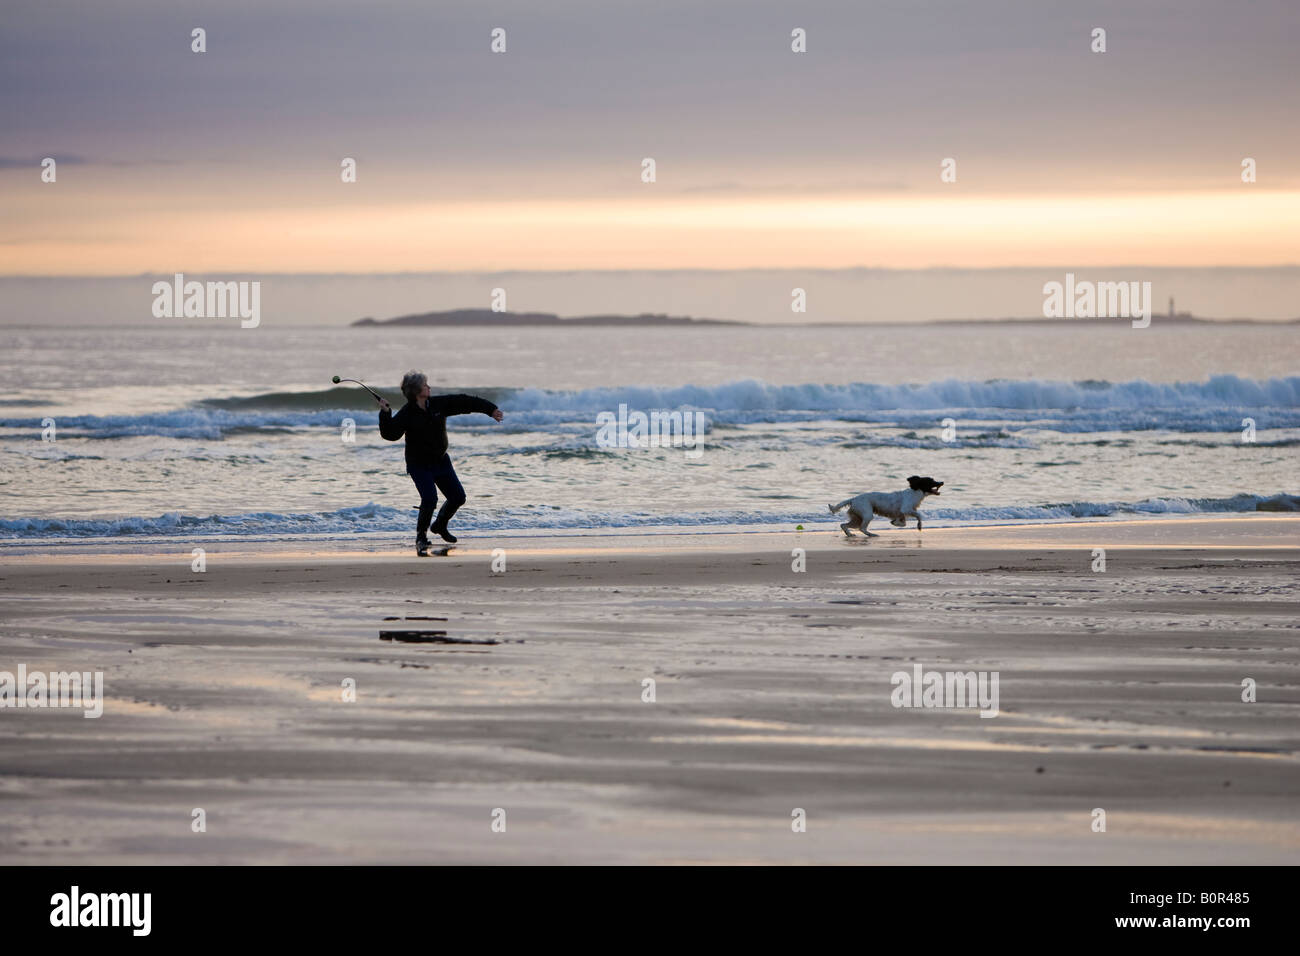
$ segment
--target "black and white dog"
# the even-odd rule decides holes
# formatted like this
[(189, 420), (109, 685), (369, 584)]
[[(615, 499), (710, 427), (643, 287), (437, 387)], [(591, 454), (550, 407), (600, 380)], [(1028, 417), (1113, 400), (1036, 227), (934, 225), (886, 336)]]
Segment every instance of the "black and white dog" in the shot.
[(851, 529), (860, 529), (865, 536), (877, 536), (867, 530), (867, 526), (875, 515), (891, 518), (891, 524), (897, 527), (905, 527), (907, 517), (916, 518), (918, 532), (923, 526), (917, 509), (928, 495), (940, 495), (939, 489), (945, 482), (935, 482), (931, 477), (909, 476), (909, 489), (892, 492), (864, 492), (834, 505), (828, 505), (832, 515), (847, 507), (850, 519), (840, 525), (846, 536), (851, 536)]

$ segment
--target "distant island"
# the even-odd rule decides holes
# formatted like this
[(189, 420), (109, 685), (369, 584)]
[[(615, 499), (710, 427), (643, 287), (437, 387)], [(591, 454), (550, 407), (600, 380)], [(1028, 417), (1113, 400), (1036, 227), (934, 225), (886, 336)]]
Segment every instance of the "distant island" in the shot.
[[(862, 328), (869, 327), (905, 327), (1024, 326), (1030, 325), (1059, 327), (1089, 325), (1106, 326), (1128, 325), (1132, 317), (1113, 317), (1049, 318), (1038, 316), (1021, 317), (910, 320), (906, 321), (832, 321), (797, 323), (801, 327)], [(1300, 324), (1300, 318), (1280, 320), (1264, 320), (1248, 318), (1235, 318), (1215, 319), (1198, 317), (1185, 312), (1172, 315), (1157, 312), (1151, 315), (1151, 325), (1212, 326), (1247, 325), (1283, 326)]]
[[(1127, 325), (1132, 318), (1127, 316), (1113, 317), (1049, 318), (1037, 316), (1019, 317), (961, 319), (941, 319), (900, 322), (863, 323), (859, 322), (815, 323), (808, 324), (844, 326), (887, 325), (912, 326), (1035, 325), (1054, 326), (1091, 325)], [(1199, 317), (1185, 312), (1172, 315), (1156, 312), (1151, 315), (1151, 325), (1196, 325), (1213, 326), (1236, 325), (1255, 325), (1278, 326), (1300, 324), (1300, 318), (1281, 320), (1264, 320), (1248, 318), (1235, 318), (1215, 319)]]
[(488, 309), (461, 309), (406, 315), (384, 320), (368, 317), (352, 322), (353, 326), (389, 325), (406, 326), (437, 326), (460, 325), (501, 326), (618, 326), (649, 325), (748, 325), (752, 323), (729, 320), (704, 319), (645, 313), (634, 315), (595, 315), (564, 318), (552, 313), (526, 312), (499, 312)]
[[(380, 321), (369, 316), (352, 322), (351, 326), (462, 326), (501, 327), (524, 326), (569, 327), (693, 326), (830, 327), (842, 328), (1005, 325), (1017, 326), (1128, 325), (1130, 318), (1045, 318), (1041, 316), (900, 321), (810, 321), (790, 323), (756, 323), (733, 320), (707, 319), (646, 313), (635, 315), (594, 315), (565, 318), (551, 313), (527, 312), (496, 312), (489, 309), (461, 309), (406, 315)], [(1152, 324), (1203, 325), (1209, 326), (1242, 324), (1283, 325), (1300, 323), (1300, 319), (1269, 321), (1244, 318), (1222, 319), (1206, 319), (1185, 312), (1152, 314)]]

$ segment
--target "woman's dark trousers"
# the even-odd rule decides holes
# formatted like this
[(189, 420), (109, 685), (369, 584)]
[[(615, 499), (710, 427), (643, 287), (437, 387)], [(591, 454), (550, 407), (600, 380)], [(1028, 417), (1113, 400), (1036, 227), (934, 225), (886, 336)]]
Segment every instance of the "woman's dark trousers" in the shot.
[(445, 454), (435, 466), (408, 466), (408, 473), (418, 489), (421, 499), (417, 527), (417, 536), (425, 539), (438, 499), (438, 491), (441, 490), (446, 500), (438, 514), (435, 527), (445, 528), (454, 514), (466, 502), (466, 495), (453, 467), (449, 454)]

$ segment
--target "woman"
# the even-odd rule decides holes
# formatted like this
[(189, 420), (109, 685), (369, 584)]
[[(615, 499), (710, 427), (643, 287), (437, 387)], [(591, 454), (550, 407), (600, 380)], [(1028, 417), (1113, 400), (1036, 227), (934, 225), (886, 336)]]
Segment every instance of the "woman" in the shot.
[(417, 555), (426, 556), (430, 542), (426, 535), (438, 498), (439, 488), (447, 499), (431, 529), (447, 542), (454, 543), (458, 540), (448, 531), (448, 521), (467, 499), (447, 452), (446, 417), (481, 411), (500, 423), (504, 416), (496, 405), (484, 399), (464, 394), (431, 396), (427, 378), (422, 372), (410, 371), (404, 377), (400, 388), (407, 402), (394, 416), (387, 401), (380, 399), (379, 427), (382, 437), (392, 442), (406, 436), (405, 456), (406, 468), (421, 496), (417, 528)]

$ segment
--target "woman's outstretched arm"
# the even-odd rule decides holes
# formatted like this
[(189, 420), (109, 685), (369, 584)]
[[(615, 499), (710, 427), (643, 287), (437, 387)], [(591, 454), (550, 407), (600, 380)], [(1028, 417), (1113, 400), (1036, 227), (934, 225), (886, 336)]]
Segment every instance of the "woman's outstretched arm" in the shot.
[(451, 394), (453, 395), (430, 396), (428, 406), (431, 413), (449, 416), (479, 412), (491, 416), (498, 410), (498, 406), (488, 400), (466, 394)]

